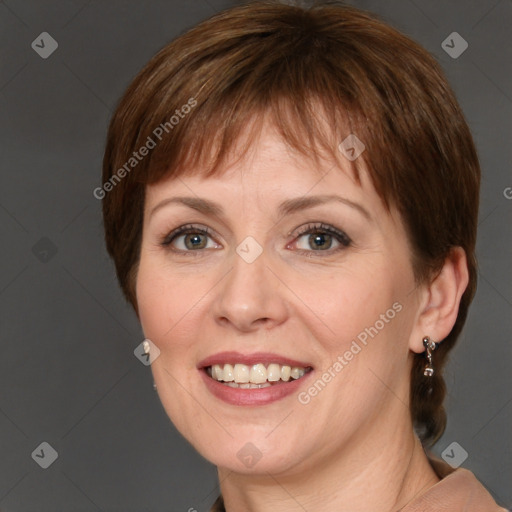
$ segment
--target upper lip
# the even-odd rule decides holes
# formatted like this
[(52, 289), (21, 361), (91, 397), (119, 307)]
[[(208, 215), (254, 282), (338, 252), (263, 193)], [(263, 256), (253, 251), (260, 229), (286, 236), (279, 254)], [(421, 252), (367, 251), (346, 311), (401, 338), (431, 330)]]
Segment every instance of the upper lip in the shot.
[(278, 354), (266, 352), (260, 352), (248, 354), (244, 354), (236, 351), (226, 351), (211, 355), (198, 363), (198, 367), (199, 369), (219, 364), (219, 365), (228, 363), (233, 364), (238, 363), (248, 365), (248, 366), (260, 363), (265, 364), (275, 363), (283, 365), (287, 365), (293, 367), (301, 367), (305, 368), (313, 366), (310, 363), (296, 360)]

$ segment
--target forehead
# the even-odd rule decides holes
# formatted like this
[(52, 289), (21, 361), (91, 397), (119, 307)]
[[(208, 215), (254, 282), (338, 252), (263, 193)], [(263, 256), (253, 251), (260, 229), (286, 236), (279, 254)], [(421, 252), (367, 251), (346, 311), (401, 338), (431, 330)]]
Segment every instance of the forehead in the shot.
[(229, 157), (221, 164), (213, 175), (207, 177), (205, 169), (198, 165), (191, 169), (181, 169), (180, 175), (168, 175), (158, 182), (146, 187), (146, 212), (152, 210), (156, 204), (172, 196), (210, 198), (230, 201), (225, 207), (252, 208), (301, 198), (303, 205), (311, 204), (312, 196), (339, 194), (349, 201), (366, 204), (368, 209), (378, 210), (379, 214), (384, 209), (363, 165), (357, 176), (351, 161), (342, 156), (336, 161), (327, 154), (302, 152), (288, 145), (271, 124), (265, 124), (255, 137), (253, 133), (250, 140), (241, 138), (238, 144), (234, 146)]

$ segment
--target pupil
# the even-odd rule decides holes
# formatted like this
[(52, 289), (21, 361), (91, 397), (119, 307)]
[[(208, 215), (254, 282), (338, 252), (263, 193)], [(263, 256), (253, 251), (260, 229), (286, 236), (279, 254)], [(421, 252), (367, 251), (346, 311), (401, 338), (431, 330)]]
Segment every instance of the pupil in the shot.
[(194, 234), (187, 236), (185, 240), (187, 248), (196, 248), (204, 246), (204, 241), (201, 241), (201, 236), (203, 235), (197, 234)]
[[(331, 239), (331, 235), (325, 234), (317, 234), (319, 233), (311, 235), (314, 245), (318, 248), (324, 249), (328, 249), (329, 248)], [(326, 245), (325, 247), (323, 246)]]

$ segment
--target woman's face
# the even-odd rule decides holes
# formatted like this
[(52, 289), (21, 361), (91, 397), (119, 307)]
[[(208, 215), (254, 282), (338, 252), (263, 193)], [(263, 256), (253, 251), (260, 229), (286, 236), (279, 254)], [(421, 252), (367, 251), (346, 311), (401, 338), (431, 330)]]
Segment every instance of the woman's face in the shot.
[(175, 426), (203, 456), (215, 464), (239, 472), (272, 472), (308, 470), (330, 457), (350, 448), (357, 439), (373, 439), (385, 429), (396, 429), (397, 419), (408, 415), (409, 374), (412, 354), (409, 345), (417, 322), (419, 298), (413, 275), (408, 244), (403, 225), (395, 211), (387, 212), (365, 173), (359, 186), (349, 171), (326, 161), (322, 168), (289, 150), (270, 127), (266, 127), (250, 154), (215, 178), (190, 177), (167, 179), (147, 188), (140, 264), (135, 287), (143, 332), (161, 351), (151, 366), (161, 402)]

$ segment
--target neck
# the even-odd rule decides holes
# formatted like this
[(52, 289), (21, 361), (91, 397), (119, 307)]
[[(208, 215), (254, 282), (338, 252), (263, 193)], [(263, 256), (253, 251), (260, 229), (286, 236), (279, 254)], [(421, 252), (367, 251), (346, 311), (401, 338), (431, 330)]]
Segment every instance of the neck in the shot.
[(219, 467), (218, 473), (226, 511), (233, 512), (244, 510), (251, 512), (261, 512), (271, 510), (282, 512), (305, 510), (312, 512), (335, 510), (339, 512), (361, 512), (371, 510), (394, 512), (400, 510), (430, 487), (440, 480), (430, 465), (420, 442), (414, 433), (408, 417), (403, 417), (401, 423), (390, 422), (390, 428), (378, 428), (372, 437), (367, 431), (354, 436), (343, 448), (333, 451), (331, 456), (313, 464), (304, 464), (303, 468), (272, 475), (268, 472), (252, 475), (235, 473)]

